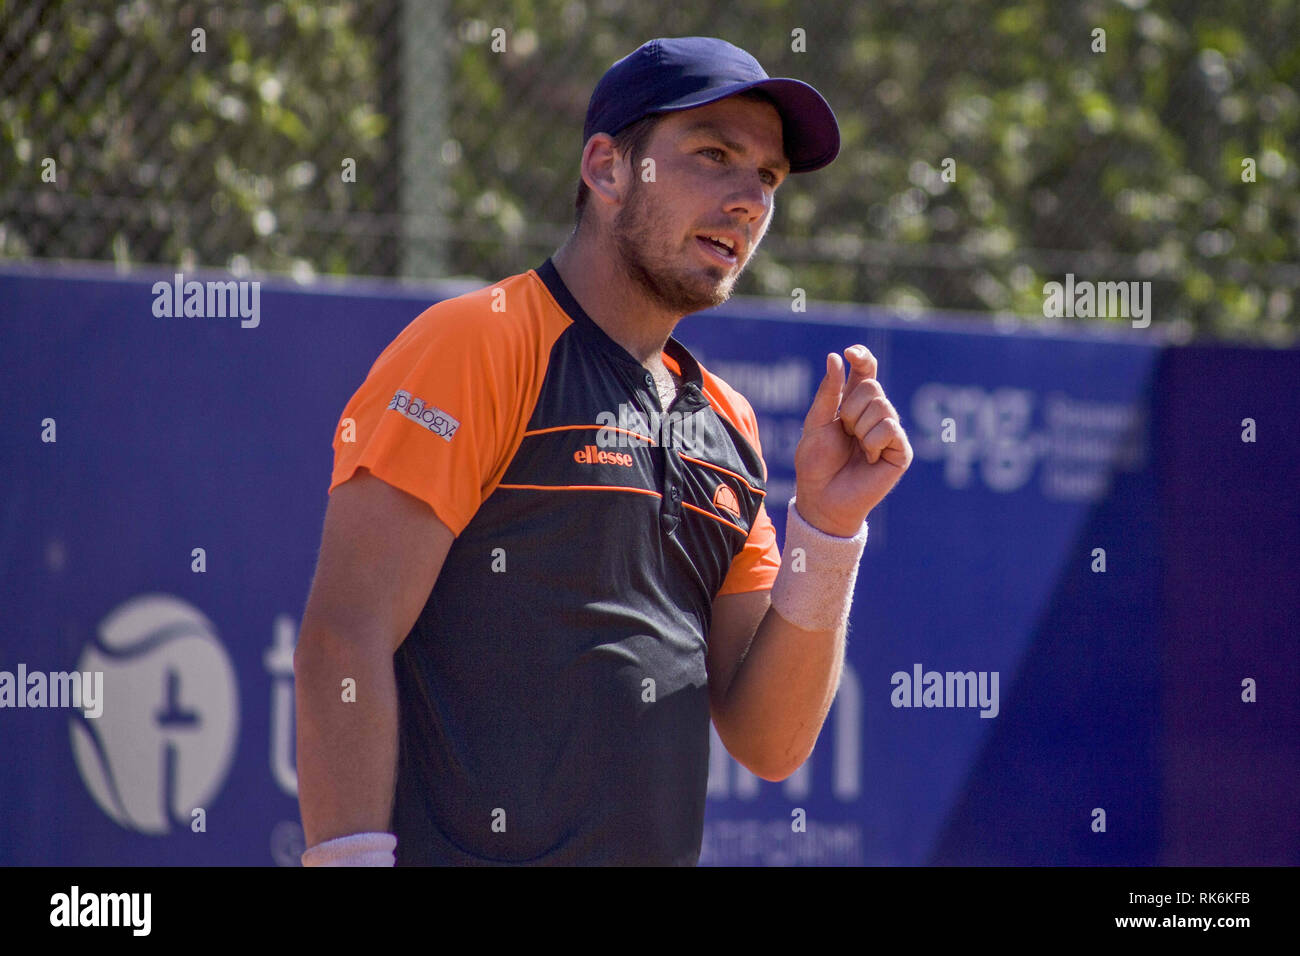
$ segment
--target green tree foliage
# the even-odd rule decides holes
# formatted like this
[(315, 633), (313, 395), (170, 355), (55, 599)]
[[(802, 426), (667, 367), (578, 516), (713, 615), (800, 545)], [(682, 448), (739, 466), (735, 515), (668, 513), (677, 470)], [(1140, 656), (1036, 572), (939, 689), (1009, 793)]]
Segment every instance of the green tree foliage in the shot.
[[(1064, 278), (1152, 281), (1155, 323), (1173, 330), (1284, 344), (1295, 342), (1300, 281), (1300, 8), (1291, 0), (1236, 5), (1204, 0), (1126, 0), (1115, 2), (893, 0), (840, 4), (759, 0), (674, 6), (627, 0), (441, 0), (447, 77), (448, 126), (434, 163), (450, 189), (445, 218), (447, 273), (492, 279), (536, 264), (569, 233), (587, 97), (605, 68), (649, 37), (701, 34), (723, 37), (751, 51), (771, 74), (804, 78), (826, 94), (842, 125), (843, 152), (829, 169), (791, 178), (778, 195), (776, 220), (738, 291), (786, 296), (797, 285), (812, 298), (885, 304), (907, 315), (935, 309), (1006, 313), (1043, 323), (1043, 283)], [(290, 0), (264, 5), (137, 0), (111, 7), (86, 0), (32, 5), (0, 0), (5, 29), (0, 54), (0, 251), (9, 256), (62, 256), (339, 273), (394, 274), (400, 212), (422, 209), (423, 197), (400, 194), (399, 5)], [(60, 161), (57, 188), (39, 182), (43, 156)], [(357, 158), (358, 182), (342, 183), (338, 166), (345, 155)], [(190, 53), (190, 29), (207, 27), (207, 54)]]
[[(345, 271), (358, 252), (358, 239), (340, 227), (347, 213), (382, 208), (383, 181), (362, 175), (354, 185), (342, 182), (341, 161), (349, 156), (364, 168), (388, 159), (387, 119), (379, 110), (379, 68), (375, 38), (355, 28), (356, 5), (305, 0), (235, 4), (140, 0), (113, 5), (85, 0), (0, 0), (0, 174), (0, 253), (10, 255), (253, 268), (286, 272)], [(42, 181), (42, 162), (55, 159), (56, 181)]]
[[(586, 97), (606, 66), (651, 36), (721, 35), (753, 53), (770, 73), (813, 82), (836, 110), (843, 136), (842, 152), (831, 168), (790, 179), (779, 195), (774, 224), (740, 291), (788, 296), (795, 285), (817, 298), (883, 303), (913, 314), (927, 308), (1011, 312), (1042, 322), (1043, 284), (1073, 272), (1078, 279), (1152, 281), (1156, 324), (1172, 323), (1176, 330), (1290, 343), (1296, 336), (1300, 249), (1300, 96), (1300, 12), (1290, 0), (1231, 6), (1212, 2), (1082, 3), (915, 0), (843, 4), (788, 3), (700, 4), (673, 11), (632, 0), (487, 4), (459, 0), (451, 5), (460, 26), (455, 121), (464, 149), (454, 171), (460, 221), (490, 223), (503, 239), (527, 237), (527, 223), (564, 223), (576, 181)], [(522, 266), (516, 245), (480, 242), (459, 268), (494, 276)], [(515, 45), (493, 53), (485, 32), (498, 26)], [(796, 29), (806, 37), (806, 53), (793, 50)], [(1254, 182), (1243, 182), (1244, 160), (1254, 163)], [(944, 159), (952, 159), (956, 178), (943, 176)]]

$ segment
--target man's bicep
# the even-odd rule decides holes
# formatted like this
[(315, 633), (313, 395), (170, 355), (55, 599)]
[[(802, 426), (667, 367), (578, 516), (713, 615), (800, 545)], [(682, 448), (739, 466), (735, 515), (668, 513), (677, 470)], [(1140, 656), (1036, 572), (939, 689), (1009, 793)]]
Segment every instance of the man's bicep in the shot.
[(427, 503), (380, 480), (363, 468), (331, 492), (326, 510), (319, 561), (304, 615), (303, 632), (319, 627), (338, 639), (387, 640), (394, 651), (413, 627), (427, 601), (455, 537)]

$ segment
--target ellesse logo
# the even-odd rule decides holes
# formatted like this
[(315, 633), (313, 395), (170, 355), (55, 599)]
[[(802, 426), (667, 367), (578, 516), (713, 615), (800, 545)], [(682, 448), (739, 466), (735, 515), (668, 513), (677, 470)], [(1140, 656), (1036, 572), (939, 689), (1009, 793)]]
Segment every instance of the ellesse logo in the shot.
[(633, 462), (631, 454), (610, 452), (600, 449), (594, 445), (588, 445), (574, 453), (574, 461), (579, 463), (592, 464), (614, 464), (632, 468)]
[(736, 495), (730, 486), (724, 483), (719, 485), (715, 491), (713, 498), (713, 503), (716, 509), (729, 513), (738, 519), (740, 518), (740, 506)]

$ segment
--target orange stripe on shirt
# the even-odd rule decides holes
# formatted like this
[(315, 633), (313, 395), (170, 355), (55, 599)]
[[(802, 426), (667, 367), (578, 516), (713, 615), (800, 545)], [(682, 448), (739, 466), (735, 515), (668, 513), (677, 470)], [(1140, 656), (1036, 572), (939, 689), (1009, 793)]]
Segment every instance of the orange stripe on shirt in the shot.
[(617, 432), (641, 439), (652, 445), (656, 444), (653, 438), (628, 430), (616, 427), (596, 424), (576, 424), (574, 425), (556, 426), (528, 431), (524, 432), (524, 437), (567, 430), (588, 429), (606, 429), (613, 432)]
[(725, 474), (729, 475), (737, 479), (751, 491), (765, 498), (766, 492), (753, 486), (741, 475), (735, 472), (704, 460), (689, 456), (679, 451), (678, 453), (680, 457), (687, 461), (699, 464)]
[(496, 487), (509, 489), (546, 490), (586, 490), (609, 491), (620, 491), (637, 493), (662, 498), (661, 493), (646, 489), (628, 486), (580, 485), (544, 485), (522, 484), (509, 484), (501, 483)]
[(683, 507), (687, 508), (700, 514), (713, 519), (732, 528), (748, 538), (748, 533), (744, 529), (733, 523), (717, 515), (693, 505), (683, 502)]

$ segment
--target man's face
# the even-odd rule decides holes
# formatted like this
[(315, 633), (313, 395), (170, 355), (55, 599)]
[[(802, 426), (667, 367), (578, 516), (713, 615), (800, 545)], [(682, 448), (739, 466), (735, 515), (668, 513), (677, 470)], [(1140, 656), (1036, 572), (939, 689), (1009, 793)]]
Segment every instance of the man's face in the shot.
[[(665, 309), (683, 315), (724, 303), (770, 224), (775, 190), (787, 175), (788, 165), (783, 152), (783, 128), (779, 112), (769, 103), (731, 97), (698, 108), (666, 114), (655, 129), (645, 154), (655, 160), (655, 182), (642, 182), (643, 158), (636, 162), (626, 200), (612, 221), (614, 246), (625, 272)], [(704, 237), (713, 236), (731, 240), (730, 253)]]

